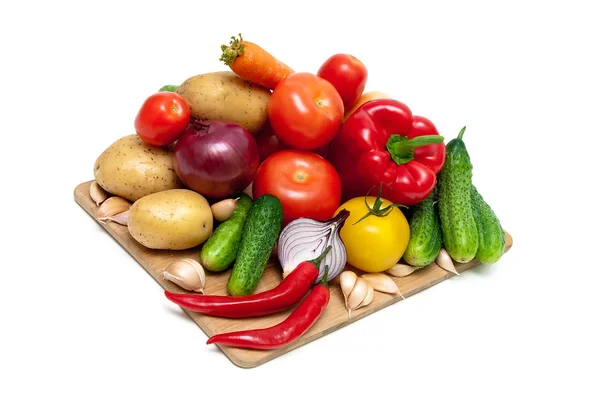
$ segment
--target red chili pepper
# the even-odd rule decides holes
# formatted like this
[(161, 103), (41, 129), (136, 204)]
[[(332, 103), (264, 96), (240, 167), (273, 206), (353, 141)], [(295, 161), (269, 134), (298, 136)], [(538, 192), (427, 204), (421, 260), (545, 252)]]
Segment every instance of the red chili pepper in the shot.
[(341, 178), (344, 200), (365, 195), (370, 189), (383, 184), (383, 197), (391, 202), (408, 206), (418, 204), (430, 195), (436, 185), (436, 176), (440, 171), (445, 161), (445, 145), (434, 124), (426, 118), (414, 115), (406, 105), (393, 99), (377, 99), (365, 103), (348, 118), (331, 144), (327, 159), (335, 166)]
[(278, 286), (270, 290), (253, 295), (245, 296), (229, 296), (186, 294), (179, 294), (165, 291), (166, 298), (188, 310), (212, 316), (234, 318), (256, 317), (275, 313), (293, 306), (306, 294), (319, 274), (319, 265), (332, 246), (328, 246), (320, 256), (313, 260), (301, 262)]
[(329, 288), (327, 286), (327, 280), (328, 266), (326, 266), (325, 275), (322, 282), (316, 285), (309, 294), (291, 314), (285, 320), (278, 324), (268, 328), (225, 333), (212, 336), (208, 339), (207, 344), (217, 344), (240, 348), (266, 350), (281, 348), (293, 342), (303, 335), (318, 319), (326, 308), (330, 298)]

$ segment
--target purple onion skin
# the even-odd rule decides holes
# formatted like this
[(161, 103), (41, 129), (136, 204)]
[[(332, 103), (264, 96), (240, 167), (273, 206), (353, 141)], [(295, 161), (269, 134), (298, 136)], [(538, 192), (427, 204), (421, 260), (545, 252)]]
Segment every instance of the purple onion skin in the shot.
[(215, 199), (221, 199), (239, 193), (244, 189), (254, 180), (259, 164), (259, 156), (257, 144), (251, 133), (240, 125), (226, 121), (200, 121), (196, 120), (187, 129), (178, 140), (174, 150), (174, 167), (177, 175), (185, 186), (208, 198)]

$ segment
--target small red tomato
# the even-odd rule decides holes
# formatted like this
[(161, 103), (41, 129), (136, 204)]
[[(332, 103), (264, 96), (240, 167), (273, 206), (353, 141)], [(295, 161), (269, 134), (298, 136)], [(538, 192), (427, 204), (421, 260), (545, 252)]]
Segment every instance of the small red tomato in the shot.
[(141, 107), (135, 119), (135, 129), (138, 135), (145, 143), (155, 146), (164, 146), (172, 143), (178, 139), (183, 133), (187, 127), (190, 121), (190, 108), (186, 101), (177, 93), (164, 91), (156, 93), (147, 98)]
[[(276, 135), (269, 123), (265, 127), (254, 136), (257, 144), (261, 163), (270, 156), (275, 153), (283, 150), (290, 149), (290, 147), (283, 143)], [(329, 144), (315, 149), (311, 151), (325, 158), (328, 152)]]
[(284, 215), (284, 225), (298, 218), (303, 217), (324, 221), (332, 217), (341, 200), (341, 180), (335, 168), (324, 158), (312, 152), (297, 150), (282, 150), (269, 157), (260, 165), (253, 183), (253, 195), (255, 199), (264, 194), (272, 194), (279, 198), (282, 204)]
[(291, 148), (306, 150), (313, 150), (328, 145), (337, 133), (340, 127), (343, 114), (343, 103), (341, 98), (334, 86), (326, 80), (311, 73), (299, 72), (291, 75), (280, 82), (275, 88), (270, 98), (268, 106), (268, 115), (272, 128), (279, 139)]
[(255, 135), (255, 139), (258, 147), (260, 162), (262, 162), (270, 156), (275, 153), (282, 150), (288, 149), (289, 147), (281, 142), (275, 134), (272, 128), (268, 122), (265, 127)]
[(365, 88), (368, 76), (367, 70), (364, 64), (354, 56), (347, 54), (335, 54), (324, 62), (318, 71), (317, 75), (329, 81), (337, 90), (343, 101), (345, 110), (348, 110), (358, 99), (362, 94)]

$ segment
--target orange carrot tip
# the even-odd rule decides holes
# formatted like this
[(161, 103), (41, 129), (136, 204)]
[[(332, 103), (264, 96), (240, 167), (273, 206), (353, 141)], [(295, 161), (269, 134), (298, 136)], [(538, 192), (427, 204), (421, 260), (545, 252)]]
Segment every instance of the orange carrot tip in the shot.
[(224, 62), (226, 65), (230, 66), (239, 56), (244, 54), (244, 46), (243, 39), (241, 33), (239, 33), (239, 39), (232, 35), (229, 45), (221, 45), (222, 54), (219, 60)]

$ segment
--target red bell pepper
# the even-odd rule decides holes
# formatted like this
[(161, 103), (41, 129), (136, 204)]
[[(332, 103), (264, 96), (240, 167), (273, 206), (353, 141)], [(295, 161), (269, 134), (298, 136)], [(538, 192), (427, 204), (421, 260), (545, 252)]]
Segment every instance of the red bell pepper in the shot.
[(413, 115), (411, 111), (404, 103), (391, 99), (377, 99), (365, 103), (348, 118), (331, 144), (328, 158), (341, 176), (344, 200), (365, 195), (373, 188), (382, 185), (382, 197), (394, 203), (410, 206), (421, 202), (430, 195), (436, 185), (436, 176), (444, 165), (446, 151), (444, 141), (431, 121), (423, 117)]

